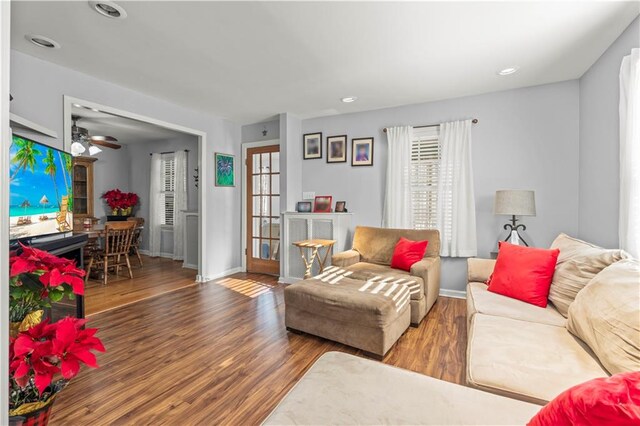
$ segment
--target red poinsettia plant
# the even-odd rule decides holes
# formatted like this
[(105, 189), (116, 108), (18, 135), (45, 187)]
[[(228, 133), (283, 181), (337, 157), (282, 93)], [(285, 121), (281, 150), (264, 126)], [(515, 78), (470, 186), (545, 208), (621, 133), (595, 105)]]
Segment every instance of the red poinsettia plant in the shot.
[(118, 189), (113, 189), (105, 192), (101, 197), (105, 200), (108, 206), (113, 210), (122, 209), (126, 209), (131, 208), (138, 204), (139, 198), (137, 194), (132, 192), (123, 192)]
[(75, 295), (84, 295), (84, 281), (85, 271), (76, 267), (75, 261), (55, 256), (45, 251), (27, 246), (21, 244), (21, 254), (10, 256), (10, 322), (22, 321), (29, 313), (49, 307), (51, 303), (61, 300), (65, 296), (74, 299)]
[[(83, 327), (87, 321), (75, 318), (68, 317), (51, 324), (46, 320), (24, 331), (20, 332), (18, 336), (10, 341), (10, 411), (27, 403), (45, 400), (64, 387), (66, 383), (78, 374), (81, 363), (94, 368), (98, 367), (96, 357), (92, 351), (106, 352), (103, 344), (95, 335), (97, 329)], [(54, 379), (58, 374), (61, 378), (54, 383)]]

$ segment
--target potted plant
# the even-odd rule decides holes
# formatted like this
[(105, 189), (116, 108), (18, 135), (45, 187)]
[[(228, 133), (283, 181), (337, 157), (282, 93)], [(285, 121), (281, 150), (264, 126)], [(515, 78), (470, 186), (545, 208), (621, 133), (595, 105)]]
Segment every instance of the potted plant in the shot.
[(126, 220), (132, 213), (133, 208), (138, 204), (139, 198), (137, 194), (131, 192), (125, 193), (118, 189), (113, 189), (105, 192), (102, 196), (111, 210), (112, 215), (107, 215), (107, 221), (115, 221)]
[[(95, 337), (96, 329), (83, 328), (86, 320), (68, 317), (51, 324), (48, 319), (40, 322), (43, 309), (50, 306), (51, 301), (58, 300), (64, 296), (82, 295), (84, 290), (83, 271), (76, 268), (74, 261), (61, 258), (40, 250), (22, 246), (22, 253), (10, 257), (10, 316), (12, 322), (9, 353), (9, 406), (10, 424), (20, 424), (47, 425), (55, 396), (78, 373), (81, 363), (91, 367), (97, 367), (94, 351), (105, 352), (104, 347), (99, 339)], [(39, 311), (39, 317), (31, 315)]]

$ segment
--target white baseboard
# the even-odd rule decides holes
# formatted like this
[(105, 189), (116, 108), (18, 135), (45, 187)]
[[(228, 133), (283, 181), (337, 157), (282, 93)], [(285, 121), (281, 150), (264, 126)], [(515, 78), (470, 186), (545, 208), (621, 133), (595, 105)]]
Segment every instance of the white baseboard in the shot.
[(462, 299), (466, 299), (466, 291), (455, 290), (445, 289), (440, 289), (439, 295), (445, 297), (457, 298)]
[(204, 276), (198, 275), (195, 279), (199, 282), (205, 282), (221, 278), (230, 275), (244, 271), (242, 267), (237, 267), (209, 276)]
[[(160, 253), (158, 257), (173, 259), (173, 253)], [(151, 256), (150, 251), (148, 250), (139, 250), (140, 254), (146, 255), (147, 256)]]
[(198, 265), (189, 264), (185, 263), (183, 263), (183, 268), (198, 270)]

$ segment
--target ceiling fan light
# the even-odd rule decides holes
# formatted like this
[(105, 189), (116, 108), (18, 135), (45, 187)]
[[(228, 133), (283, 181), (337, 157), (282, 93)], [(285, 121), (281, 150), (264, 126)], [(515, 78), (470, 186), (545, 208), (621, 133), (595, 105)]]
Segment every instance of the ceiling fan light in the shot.
[(89, 148), (89, 155), (93, 156), (94, 155), (98, 154), (98, 153), (102, 152), (102, 149), (94, 145), (90, 145)]
[(86, 148), (79, 142), (73, 142), (71, 146), (71, 152), (72, 156), (78, 156), (85, 152)]

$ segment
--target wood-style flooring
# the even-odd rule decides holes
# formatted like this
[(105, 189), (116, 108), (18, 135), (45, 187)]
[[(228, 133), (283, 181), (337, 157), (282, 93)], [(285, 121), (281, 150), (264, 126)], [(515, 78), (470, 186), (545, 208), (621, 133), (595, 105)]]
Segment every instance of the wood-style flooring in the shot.
[(134, 278), (130, 279), (125, 267), (120, 270), (120, 277), (110, 273), (106, 286), (100, 281), (89, 279), (85, 288), (85, 315), (87, 316), (106, 311), (180, 289), (189, 286), (195, 285), (196, 271), (192, 269), (182, 268), (183, 262), (174, 261), (166, 258), (142, 256), (144, 266), (140, 267), (137, 258), (131, 257), (132, 269)]
[[(311, 336), (288, 333), (284, 326), (283, 287), (270, 277), (248, 274), (237, 275), (185, 288), (92, 316), (88, 326), (101, 328), (98, 334), (107, 348), (107, 353), (98, 355), (100, 369), (84, 369), (59, 396), (54, 405), (51, 425), (100, 425), (109, 424), (162, 425), (255, 425), (262, 421), (320, 355), (328, 351), (341, 351), (363, 356), (359, 350)], [(466, 335), (464, 300), (441, 297), (418, 328), (409, 328), (383, 362), (456, 383), (464, 383)]]

